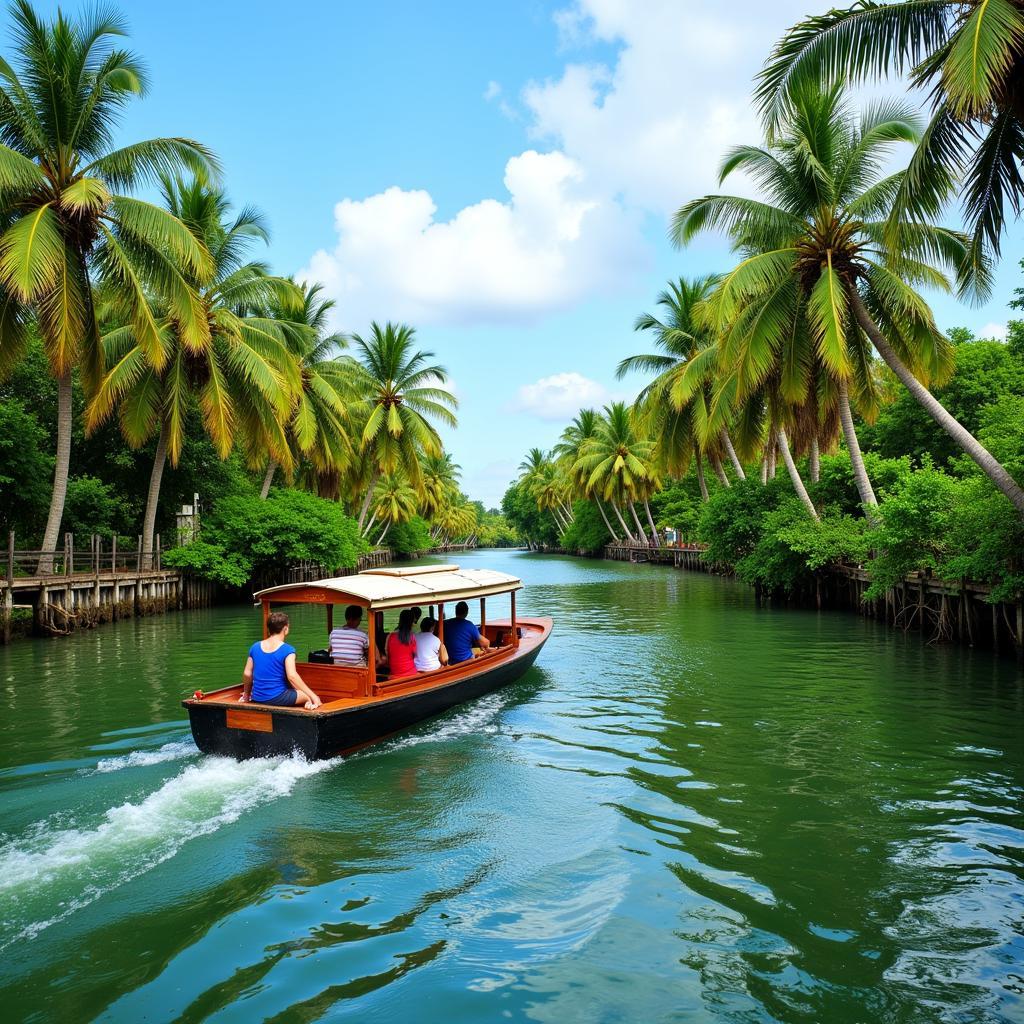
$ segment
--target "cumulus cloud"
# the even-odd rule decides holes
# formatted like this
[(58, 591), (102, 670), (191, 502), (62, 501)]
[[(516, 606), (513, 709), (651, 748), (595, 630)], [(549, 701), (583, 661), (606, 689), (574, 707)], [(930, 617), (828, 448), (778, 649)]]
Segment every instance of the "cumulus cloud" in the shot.
[(977, 336), (983, 339), (993, 339), (1001, 341), (1005, 341), (1008, 334), (1008, 329), (1006, 324), (992, 322), (982, 327)]
[(407, 319), (419, 324), (470, 324), (530, 322), (542, 314), (571, 306), (586, 294), (616, 287), (645, 261), (637, 223), (615, 203), (590, 191), (581, 165), (559, 152), (543, 154), (530, 150), (508, 160), (505, 171), (506, 201), (487, 199), (462, 209), (449, 221), (435, 220), (437, 206), (428, 191), (391, 188), (362, 200), (344, 199), (334, 207), (338, 243), (332, 251), (319, 250), (299, 276), (323, 282), (328, 293), (337, 300), (340, 327), (362, 326), (370, 319)]
[(610, 395), (601, 384), (574, 371), (549, 375), (519, 389), (512, 410), (526, 412), (546, 420), (564, 420), (573, 416), (582, 407), (598, 407), (609, 401)]
[(555, 16), (565, 47), (579, 49), (589, 39), (620, 46), (614, 66), (584, 61), (569, 62), (559, 78), (526, 86), (523, 99), (533, 116), (532, 132), (540, 139), (551, 141), (583, 166), (597, 186), (629, 203), (663, 215), (672, 212), (686, 199), (717, 188), (717, 165), (728, 147), (760, 138), (760, 131), (750, 98), (752, 81), (770, 42), (805, 12), (805, 0), (779, 0), (775, 3), (716, 8), (670, 0), (578, 0)]

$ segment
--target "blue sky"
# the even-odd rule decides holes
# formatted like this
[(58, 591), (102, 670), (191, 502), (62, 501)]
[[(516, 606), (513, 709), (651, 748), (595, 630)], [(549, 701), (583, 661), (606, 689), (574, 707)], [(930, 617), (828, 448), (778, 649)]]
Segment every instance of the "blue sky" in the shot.
[[(321, 279), (338, 302), (338, 328), (362, 331), (371, 318), (407, 320), (450, 372), (460, 404), (460, 428), (444, 434), (471, 496), (496, 505), (527, 448), (550, 446), (575, 408), (635, 393), (640, 380), (614, 381), (614, 366), (622, 356), (648, 347), (631, 326), (670, 277), (727, 267), (728, 254), (720, 239), (708, 238), (679, 253), (666, 242), (667, 220), (675, 206), (716, 188), (715, 167), (729, 145), (758, 140), (749, 82), (774, 39), (797, 17), (827, 3), (739, 0), (727, 5), (689, 0), (589, 0), (364, 4), (348, 0), (264, 3), (253, 0), (176, 0), (175, 4), (131, 1), (120, 4), (132, 26), (131, 45), (151, 67), (152, 91), (123, 118), (124, 140), (167, 134), (195, 136), (221, 154), (232, 199), (259, 206), (270, 220), (274, 240), (266, 256), (276, 271)], [(992, 301), (978, 309), (937, 297), (934, 308), (942, 326), (1003, 327), (1024, 246), (1018, 230), (1008, 239)]]

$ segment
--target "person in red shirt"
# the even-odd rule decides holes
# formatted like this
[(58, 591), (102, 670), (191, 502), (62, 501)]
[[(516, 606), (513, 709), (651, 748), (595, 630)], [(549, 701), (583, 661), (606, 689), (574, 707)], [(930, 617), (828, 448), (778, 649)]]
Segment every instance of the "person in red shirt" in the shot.
[(414, 618), (412, 610), (406, 609), (400, 613), (397, 629), (388, 635), (386, 648), (390, 675), (392, 679), (418, 673), (415, 665), (416, 639), (413, 630), (413, 622)]

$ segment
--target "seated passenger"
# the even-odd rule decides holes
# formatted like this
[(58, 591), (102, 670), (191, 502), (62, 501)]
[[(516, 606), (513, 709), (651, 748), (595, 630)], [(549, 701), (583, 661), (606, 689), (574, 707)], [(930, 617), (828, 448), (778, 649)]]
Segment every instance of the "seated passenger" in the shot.
[(429, 616), (421, 622), (421, 630), (416, 639), (417, 643), (415, 659), (415, 667), (419, 673), (436, 671), (441, 667), (448, 664), (448, 654), (445, 646), (433, 632), (438, 622)]
[(469, 609), (468, 604), (461, 600), (456, 606), (455, 612), (456, 616), (454, 620), (446, 620), (444, 626), (444, 636), (451, 663), (455, 664), (471, 659), (473, 655), (473, 645), (478, 644), (483, 649), (490, 648), (490, 643), (486, 637), (482, 635), (475, 624), (467, 618)]
[[(369, 649), (369, 642), (367, 634), (361, 630), (362, 607), (350, 604), (345, 611), (345, 625), (332, 630), (329, 637), (329, 647), (331, 657), (335, 665), (366, 666)], [(378, 654), (375, 661), (379, 663), (381, 659)]]
[(274, 612), (267, 619), (267, 638), (251, 646), (243, 673), (243, 691), (238, 701), (286, 707), (302, 706), (310, 710), (320, 707), (321, 700), (303, 681), (296, 668), (295, 648), (285, 642), (290, 629), (288, 616), (280, 612)]
[(415, 658), (417, 651), (417, 639), (413, 632), (413, 618), (411, 609), (406, 609), (400, 612), (397, 629), (387, 636), (387, 658), (391, 679), (416, 674)]

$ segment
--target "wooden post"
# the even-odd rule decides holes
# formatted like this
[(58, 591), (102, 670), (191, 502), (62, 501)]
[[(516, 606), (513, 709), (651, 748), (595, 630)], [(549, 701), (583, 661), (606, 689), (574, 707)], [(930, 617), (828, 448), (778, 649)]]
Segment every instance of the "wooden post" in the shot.
[(516, 592), (512, 591), (510, 595), (511, 603), (511, 640), (514, 648), (518, 648), (519, 644), (519, 640), (516, 622)]
[(326, 618), (328, 638), (333, 629), (333, 613), (334, 607), (333, 603), (328, 603), (326, 606)]
[(376, 659), (377, 655), (376, 642), (376, 624), (377, 614), (368, 610), (368, 649), (367, 660), (366, 689), (363, 696), (369, 696), (373, 694), (376, 683)]
[(11, 642), (11, 622), (13, 611), (13, 589), (9, 580), (4, 595), (2, 613), (2, 641), (5, 646)]
[(269, 608), (269, 602), (266, 598), (261, 601), (262, 607), (262, 625), (263, 639), (267, 639), (269, 636), (268, 628)]
[(161, 561), (161, 540), (160, 535), (158, 532), (155, 537), (155, 567), (158, 571), (162, 568)]
[(73, 533), (65, 533), (65, 574), (69, 577), (73, 575), (74, 569), (74, 558)]
[(116, 574), (117, 546), (117, 535), (115, 531), (112, 540), (112, 545), (111, 558), (112, 562), (111, 567), (112, 572)]
[(438, 630), (437, 635), (440, 643), (444, 644), (444, 604), (439, 602), (438, 609)]
[(15, 531), (11, 530), (8, 537), (7, 566), (7, 575), (8, 587), (13, 586), (15, 567), (15, 559), (14, 555), (15, 549)]
[(137, 544), (137, 554), (136, 573), (141, 574), (143, 568), (142, 561), (142, 535), (138, 535)]
[(479, 632), (484, 633), (486, 622), (486, 618), (485, 597), (480, 597), (480, 615)]

